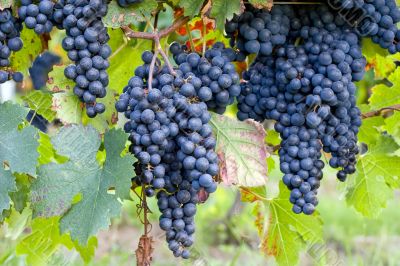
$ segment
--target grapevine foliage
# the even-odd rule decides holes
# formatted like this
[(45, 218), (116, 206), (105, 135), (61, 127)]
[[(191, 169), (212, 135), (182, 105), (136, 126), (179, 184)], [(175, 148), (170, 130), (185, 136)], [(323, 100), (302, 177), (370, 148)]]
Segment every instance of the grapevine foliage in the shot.
[[(17, 1), (0, 1), (0, 83), (14, 84), (17, 92), (14, 102), (4, 101), (3, 86), (0, 91), (0, 222), (12, 230), (22, 223), (31, 230), (18, 240), (15, 253), (32, 265), (48, 265), (61, 246), (76, 250), (87, 264), (92, 260), (97, 246), (96, 233), (109, 227), (113, 219), (120, 216), (123, 200), (138, 203), (138, 220), (144, 223), (145, 230), (136, 253), (140, 264), (150, 263), (153, 252), (150, 225), (161, 228), (165, 233), (166, 244), (174, 256), (190, 260), (194, 256), (196, 228), (195, 217), (218, 191), (220, 183), (240, 189), (242, 201), (254, 205), (255, 226), (259, 234), (261, 251), (276, 258), (279, 265), (296, 265), (304, 248), (323, 244), (323, 222), (318, 210), (318, 191), (323, 184), (322, 177), (331, 178), (332, 173), (325, 164), (336, 169), (337, 179), (347, 182), (343, 190), (347, 204), (366, 217), (376, 218), (399, 187), (400, 163), (400, 131), (398, 127), (400, 104), (400, 70), (398, 66), (400, 46), (399, 11), (394, 0), (339, 0), (319, 5), (288, 4), (275, 6), (269, 1), (216, 0), (212, 1), (101, 0)], [(154, 212), (160, 219), (152, 221), (147, 215)], [(149, 209), (152, 200), (156, 209)]]

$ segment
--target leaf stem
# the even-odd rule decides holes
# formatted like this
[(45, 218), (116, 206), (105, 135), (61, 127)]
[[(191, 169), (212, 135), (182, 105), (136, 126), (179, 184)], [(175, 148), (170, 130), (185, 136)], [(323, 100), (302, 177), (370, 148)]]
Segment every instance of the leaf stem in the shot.
[(148, 85), (148, 89), (149, 91), (152, 90), (152, 83), (154, 72), (155, 65), (159, 52), (159, 51), (160, 50), (156, 49), (153, 56), (150, 66), (149, 72)]

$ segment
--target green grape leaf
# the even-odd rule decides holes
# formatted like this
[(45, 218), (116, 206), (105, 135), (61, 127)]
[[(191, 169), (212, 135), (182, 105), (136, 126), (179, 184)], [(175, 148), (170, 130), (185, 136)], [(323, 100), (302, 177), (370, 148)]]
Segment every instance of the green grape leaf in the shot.
[(98, 242), (96, 237), (92, 237), (88, 240), (88, 244), (85, 246), (80, 245), (77, 240), (73, 242), (74, 247), (79, 253), (84, 262), (87, 264), (90, 262), (91, 262), (94, 257), (96, 249), (98, 246)]
[(125, 199), (130, 199), (131, 178), (128, 176), (132, 176), (133, 172), (132, 165), (138, 160), (132, 156), (125, 156), (121, 158), (120, 154), (125, 148), (127, 140), (127, 134), (120, 130), (112, 130), (107, 132), (105, 137), (104, 144), (107, 155), (103, 170), (103, 179), (110, 179), (110, 182), (115, 184), (115, 194), (118, 198)]
[(94, 255), (95, 248), (97, 247), (97, 241), (94, 237), (90, 239), (86, 247), (81, 246), (71, 240), (68, 234), (61, 235), (59, 229), (59, 217), (55, 217), (51, 218), (37, 218), (32, 221), (32, 232), (21, 240), (16, 247), (16, 251), (18, 255), (26, 255), (26, 258), (29, 265), (39, 266), (43, 265), (44, 266), (48, 264), (52, 256), (59, 249), (60, 245), (63, 245), (69, 249), (76, 248), (85, 262), (89, 262)]
[(81, 123), (82, 117), (83, 108), (83, 104), (82, 104), (77, 96), (70, 92), (61, 92), (53, 94), (53, 108), (56, 112), (59, 119), (65, 124)]
[(12, 6), (13, 2), (13, 0), (0, 0), (0, 10), (3, 10)]
[(374, 109), (378, 109), (400, 103), (400, 68), (396, 68), (396, 69), (388, 78), (389, 82), (393, 85), (390, 87), (384, 84), (378, 84), (372, 88), (372, 94), (369, 100), (370, 106)]
[(380, 127), (382, 127), (384, 123), (384, 119), (380, 116), (375, 116), (377, 117), (371, 117), (363, 120), (360, 129), (358, 136), (358, 140), (367, 144), (375, 143), (377, 139), (381, 136)]
[(28, 186), (24, 184), (17, 183), (17, 191), (13, 192), (10, 193), (10, 196), (13, 202), (13, 206), (16, 211), (18, 212), (22, 212), (25, 208), (27, 206), (28, 196), (28, 195), (30, 191)]
[(10, 208), (11, 200), (9, 193), (12, 192), (16, 191), (16, 186), (15, 179), (11, 172), (7, 170), (5, 170), (1, 165), (0, 167), (0, 213), (2, 213), (4, 209), (5, 210)]
[(14, 241), (20, 237), (24, 232), (24, 231), (30, 222), (31, 215), (32, 213), (30, 209), (29, 208), (25, 208), (21, 213), (12, 209), (11, 214), (6, 220), (7, 226), (3, 228), (5, 235), (5, 237), (14, 240)]
[(120, 94), (125, 86), (128, 84), (129, 79), (133, 76), (134, 70), (136, 67), (143, 64), (143, 62), (137, 58), (141, 58), (142, 52), (146, 50), (150, 50), (152, 45), (151, 41), (138, 39), (134, 40), (126, 40), (123, 33), (121, 29), (109, 30), (110, 38), (109, 44), (112, 49), (113, 53), (110, 57), (110, 66), (108, 72), (110, 77), (110, 81), (109, 88)]
[(241, 196), (241, 201), (244, 202), (249, 202), (251, 203), (259, 201), (266, 201), (268, 200), (266, 194), (267, 192), (265, 187), (263, 186), (259, 186), (261, 187), (252, 187), (250, 188), (246, 187), (242, 187), (240, 188)]
[(119, 28), (123, 26), (127, 26), (136, 22), (146, 21), (145, 17), (150, 17), (152, 13), (156, 9), (158, 5), (156, 0), (147, 0), (140, 3), (130, 5), (129, 7), (122, 7), (118, 5), (117, 1), (113, 1), (108, 4), (108, 13), (103, 19), (104, 24), (108, 27), (113, 28)]
[(252, 120), (248, 120), (243, 122), (221, 115), (213, 114), (210, 124), (213, 128), (217, 143), (216, 150), (220, 159), (220, 175), (223, 182), (230, 185), (234, 184), (239, 186), (250, 187), (262, 186), (266, 183), (268, 170), (266, 160), (269, 155), (264, 144), (265, 136), (265, 131), (262, 125)]
[(39, 136), (40, 134), (38, 151), (39, 153), (39, 160), (38, 158), (39, 164), (47, 164), (54, 161), (53, 159), (55, 156), (55, 152), (53, 147), (51, 143), (51, 139), (50, 136), (41, 132), (40, 131)]
[(34, 127), (28, 126), (20, 130), (16, 127), (25, 120), (28, 110), (18, 105), (7, 102), (0, 105), (0, 162), (7, 162), (12, 172), (25, 173), (35, 176), (37, 160), (39, 155), (37, 151), (38, 143), (38, 132)]
[(299, 259), (300, 252), (307, 247), (323, 242), (322, 233), (322, 221), (318, 213), (312, 215), (296, 214), (292, 212), (292, 205), (289, 200), (290, 192), (281, 181), (279, 186), (280, 194), (275, 198), (271, 199), (267, 199), (266, 192), (266, 187), (252, 189), (246, 188), (245, 193), (242, 188), (242, 198), (244, 197), (246, 201), (256, 202), (253, 214), (255, 217), (255, 224), (258, 230), (261, 241), (261, 249), (265, 254), (274, 256), (279, 265), (296, 265)]
[(24, 27), (21, 33), (21, 38), (24, 44), (22, 49), (17, 52), (13, 52), (10, 59), (11, 64), (11, 68), (17, 71), (21, 72), (25, 75), (28, 75), (28, 70), (31, 65), (33, 61), (43, 50), (42, 43), (39, 36), (32, 30), (28, 29)]
[(382, 48), (378, 45), (373, 42), (372, 41), (370, 38), (362, 38), (362, 52), (365, 57), (366, 57), (367, 61), (370, 61), (374, 59), (377, 54), (384, 56), (385, 56), (389, 55), (388, 51)]
[(216, 23), (217, 29), (223, 31), (226, 20), (232, 19), (234, 15), (234, 14), (238, 14), (242, 12), (244, 8), (241, 1), (239, 0), (213, 0), (212, 3), (211, 13), (211, 17), (216, 19)]
[(374, 60), (371, 64), (373, 64), (376, 79), (381, 79), (385, 78), (396, 69), (396, 65), (392, 58), (391, 58), (387, 56), (382, 56), (378, 54), (376, 54), (376, 56)]
[(39, 151), (39, 164), (47, 164), (51, 162), (59, 163), (63, 163), (67, 161), (68, 159), (67, 157), (57, 154), (51, 142), (51, 140), (50, 136), (44, 133), (40, 132), (39, 135), (40, 135), (39, 142), (38, 153)]
[(386, 202), (393, 197), (393, 193), (392, 189), (400, 187), (400, 182), (399, 178), (400, 174), (400, 158), (392, 155), (399, 147), (393, 139), (387, 136), (381, 136), (376, 143), (368, 146), (368, 152), (359, 157), (356, 167), (357, 170), (355, 175), (349, 178), (349, 182), (346, 195), (347, 203), (355, 208), (360, 213), (367, 217), (374, 218), (378, 216), (384, 207), (386, 207)]
[(184, 8), (184, 15), (186, 16), (193, 17), (199, 14), (200, 10), (204, 3), (204, 0), (180, 0), (179, 2), (179, 6)]
[(65, 77), (64, 72), (65, 66), (54, 66), (52, 71), (49, 74), (49, 78), (47, 84), (47, 89), (52, 92), (54, 92), (53, 97), (53, 103), (52, 110), (56, 112), (58, 117), (64, 124), (81, 123), (82, 119), (82, 115), (84, 106), (80, 101), (78, 97), (73, 93), (73, 88), (75, 85), (73, 81)]
[(387, 50), (382, 48), (378, 45), (372, 42), (371, 38), (362, 38), (362, 45), (363, 49), (362, 50), (363, 54), (366, 58), (368, 63), (367, 68), (373, 68), (375, 76), (375, 79), (383, 79), (387, 77), (391, 73), (395, 70), (396, 66), (395, 61), (399, 61), (400, 57), (398, 54), (390, 54)]
[[(51, 163), (39, 166), (38, 177), (31, 186), (31, 199), (34, 217), (41, 217), (62, 216), (60, 223), (62, 233), (70, 232), (72, 239), (85, 246), (89, 238), (101, 229), (108, 227), (111, 218), (119, 215), (121, 206), (119, 199), (128, 198), (133, 168), (134, 158), (130, 155), (120, 156), (121, 152), (125, 149), (126, 134), (118, 130), (112, 130), (107, 132), (104, 137), (105, 148), (107, 156), (102, 169), (95, 158), (101, 143), (100, 135), (94, 128), (72, 125), (61, 129), (59, 133), (51, 139), (57, 154), (68, 157), (69, 161), (62, 164)], [(116, 192), (112, 194), (108, 193), (110, 188), (115, 188)]]
[(59, 230), (59, 217), (49, 218), (50, 219), (40, 218), (34, 219), (32, 222), (32, 232), (21, 240), (16, 247), (16, 251), (18, 255), (26, 255), (27, 264), (32, 265), (39, 266), (43, 265), (43, 266), (47, 265), (52, 255), (57, 251), (60, 244), (68, 242), (68, 235), (61, 236)]
[(0, 213), (0, 226), (2, 222), (3, 223), (6, 218), (10, 217), (11, 213), (11, 211), (12, 210), (8, 209)]
[(396, 111), (393, 115), (385, 119), (385, 124), (383, 127), (388, 133), (392, 135), (392, 136), (398, 145), (400, 145), (400, 129), (399, 125), (400, 117), (400, 112)]
[(250, 4), (258, 9), (266, 9), (270, 10), (273, 6), (273, 0), (249, 0), (249, 2)]
[(272, 129), (265, 131), (267, 132), (266, 137), (266, 143), (267, 143), (271, 145), (276, 145), (280, 144), (281, 140), (280, 136), (278, 132)]
[(30, 109), (34, 110), (50, 122), (54, 120), (56, 116), (56, 112), (52, 109), (53, 104), (52, 99), (52, 95), (49, 93), (38, 90), (34, 90), (21, 98), (29, 105)]
[(48, 74), (49, 78), (46, 85), (47, 89), (48, 90), (52, 92), (65, 92), (72, 91), (75, 85), (73, 80), (71, 80), (65, 77), (64, 72), (64, 71), (66, 67), (65, 65), (57, 65), (55, 66), (54, 66), (52, 71)]

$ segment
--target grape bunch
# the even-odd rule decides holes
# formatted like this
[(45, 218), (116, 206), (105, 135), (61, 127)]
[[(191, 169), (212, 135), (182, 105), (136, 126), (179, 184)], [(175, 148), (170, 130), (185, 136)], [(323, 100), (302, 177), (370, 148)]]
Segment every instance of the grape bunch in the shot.
[(68, 53), (68, 58), (75, 63), (65, 68), (65, 76), (70, 79), (75, 81), (74, 93), (86, 104), (86, 112), (89, 117), (93, 117), (104, 112), (105, 108), (104, 104), (96, 102), (96, 98), (104, 98), (106, 95), (106, 88), (109, 82), (108, 75), (106, 71), (109, 66), (108, 58), (111, 54), (111, 50), (107, 43), (109, 38), (106, 28), (101, 19), (107, 14), (107, 2), (104, 0), (92, 0), (88, 1), (59, 1), (55, 6), (54, 16), (62, 11), (64, 17), (62, 20), (62, 26), (66, 31), (67, 35), (62, 42), (62, 46)]
[(42, 34), (51, 32), (53, 28), (53, 14), (54, 4), (51, 0), (47, 0), (37, 1), (40, 3), (36, 4), (31, 0), (21, 0), (21, 6), (18, 11), (19, 18), (24, 21), (25, 24), (28, 29), (33, 29), (36, 34)]
[(216, 42), (211, 49), (206, 50), (203, 58), (197, 52), (189, 52), (186, 46), (180, 46), (177, 42), (171, 45), (170, 50), (173, 55), (175, 61), (178, 65), (178, 69), (185, 75), (191, 79), (191, 83), (187, 84), (181, 88), (181, 94), (186, 95), (194, 95), (207, 104), (208, 108), (220, 114), (224, 113), (227, 106), (233, 103), (235, 98), (240, 94), (240, 77), (236, 71), (233, 61), (236, 61), (238, 55), (232, 48), (225, 48), (224, 43)]
[[(342, 0), (337, 2), (339, 8), (334, 7), (338, 12), (346, 21), (348, 23), (357, 29), (358, 33), (364, 36), (371, 37), (372, 41), (379, 45), (393, 54), (400, 51), (400, 32), (396, 24), (400, 21), (400, 10), (397, 6), (395, 0), (375, 0), (363, 1), (359, 0), (354, 2), (349, 0)], [(340, 8), (346, 9), (343, 12)]]
[(146, 195), (150, 197), (157, 195), (157, 201), (160, 212), (160, 226), (166, 233), (166, 238), (169, 247), (175, 256), (189, 259), (190, 253), (188, 249), (193, 244), (195, 231), (194, 216), (196, 212), (196, 206), (199, 202), (198, 193), (202, 192), (211, 193), (215, 191), (217, 187), (212, 176), (218, 175), (218, 157), (214, 150), (216, 142), (212, 134), (212, 129), (208, 123), (211, 117), (207, 109), (207, 105), (197, 97), (194, 86), (199, 79), (192, 73), (185, 73), (179, 69), (174, 69), (174, 76), (168, 66), (162, 66), (158, 59), (151, 74), (149, 70), (154, 54), (148, 51), (142, 54), (143, 65), (135, 69), (135, 76), (131, 78), (116, 104), (117, 112), (123, 112), (128, 121), (123, 128), (128, 134), (131, 142), (130, 151), (139, 159), (135, 166), (136, 177), (132, 180), (137, 184), (144, 187)]
[(355, 104), (355, 86), (353, 82), (362, 79), (366, 62), (362, 55), (359, 36), (340, 16), (336, 16), (328, 6), (322, 5), (318, 7), (302, 7), (296, 10), (297, 21), (302, 23), (290, 32), (291, 40), (280, 47), (276, 47), (273, 53), (267, 56), (260, 54), (248, 70), (243, 73), (243, 78), (246, 82), (241, 83), (241, 94), (238, 98), (238, 119), (243, 120), (250, 118), (260, 121), (271, 119), (276, 121), (275, 128), (280, 134), (282, 140), (279, 152), (281, 170), (284, 174), (283, 181), (291, 191), (290, 200), (293, 204), (293, 212), (298, 213), (312, 214), (317, 204), (317, 190), (320, 185), (324, 163), (320, 158), (322, 148), (324, 152), (331, 153), (330, 166), (339, 169), (337, 176), (340, 181), (344, 181), (347, 175), (355, 172), (356, 155), (359, 151), (357, 145), (357, 135), (361, 123), (360, 112)]
[(23, 43), (20, 37), (20, 33), (22, 29), (22, 25), (19, 20), (14, 17), (11, 9), (7, 8), (7, 9), (0, 10), (0, 69), (0, 84), (4, 83), (12, 78), (16, 82), (20, 82), (24, 79), (22, 73), (18, 72), (14, 72), (8, 69), (10, 65), (10, 57), (12, 52), (16, 52), (22, 49)]
[(231, 40), (231, 46), (236, 46), (239, 50), (241, 54), (241, 59), (248, 54), (258, 54), (266, 56), (272, 54), (274, 47), (285, 44), (292, 26), (297, 28), (298, 24), (297, 21), (293, 21), (294, 15), (294, 9), (289, 5), (278, 5), (272, 8), (271, 12), (263, 10), (256, 9), (249, 6), (243, 14), (234, 16), (232, 20), (226, 22), (225, 27), (225, 31), (227, 35)]
[(61, 59), (60, 57), (52, 53), (47, 51), (35, 58), (35, 59), (32, 65), (29, 69), (29, 71), (32, 81), (34, 89), (38, 90), (45, 86), (48, 79), (48, 75), (52, 70), (54, 65), (60, 63)]
[(117, 0), (117, 3), (122, 7), (128, 7), (130, 5), (143, 2), (143, 0)]

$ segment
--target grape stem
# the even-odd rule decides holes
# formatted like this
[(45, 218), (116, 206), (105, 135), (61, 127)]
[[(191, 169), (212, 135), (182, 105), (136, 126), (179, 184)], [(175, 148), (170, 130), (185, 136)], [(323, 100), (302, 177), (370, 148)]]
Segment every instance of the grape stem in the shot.
[(148, 209), (146, 196), (144, 183), (142, 186), (142, 203), (144, 214), (144, 235), (147, 236), (149, 232), (148, 225), (149, 225), (148, 216)]
[(363, 119), (369, 118), (372, 117), (379, 116), (383, 113), (382, 112), (390, 110), (393, 111), (400, 111), (400, 104), (395, 104), (397, 105), (387, 106), (389, 107), (384, 107), (380, 109), (368, 112), (361, 115)]
[[(154, 30), (154, 29), (158, 29), (158, 21), (159, 15), (159, 11), (158, 9), (155, 15), (154, 19), (153, 32)], [(155, 41), (153, 41), (152, 48), (153, 52), (155, 49)]]
[[(386, 111), (400, 111), (400, 104), (396, 104), (396, 105), (389, 106), (381, 108), (380, 109), (371, 111), (361, 114), (361, 118), (364, 119), (365, 119), (382, 115), (383, 112)], [(281, 148), (280, 144), (279, 144), (271, 147), (272, 152), (275, 152)]]
[(150, 66), (149, 72), (148, 85), (148, 89), (149, 91), (152, 90), (152, 86), (153, 76), (156, 60), (158, 56), (159, 52), (159, 51), (160, 50), (156, 49), (153, 56)]
[(166, 54), (163, 50), (160, 43), (160, 39), (168, 35), (187, 23), (190, 19), (189, 17), (183, 16), (175, 21), (172, 25), (160, 31), (159, 31), (155, 27), (152, 33), (145, 32), (141, 32), (133, 31), (130, 27), (126, 26), (120, 27), (124, 32), (125, 36), (129, 38), (135, 38), (142, 39), (153, 40), (155, 48), (154, 54), (152, 62), (152, 66), (150, 66), (149, 75), (149, 91), (152, 87), (152, 84), (151, 84), (153, 76), (155, 60), (159, 53), (163, 57), (164, 61), (168, 68), (171, 74), (175, 76), (176, 74)]
[(164, 60), (164, 62), (167, 66), (169, 70), (170, 74), (176, 76), (176, 73), (171, 64), (168, 57), (164, 51), (161, 46), (160, 41), (159, 39), (156, 39), (155, 42), (156, 47), (158, 52), (160, 53)]
[(147, 39), (151, 40), (160, 39), (166, 36), (175, 31), (182, 26), (187, 23), (190, 19), (189, 17), (183, 16), (179, 18), (172, 24), (172, 25), (158, 32), (156, 31), (152, 33), (144, 32), (138, 32), (131, 29), (130, 27), (126, 26), (121, 27), (121, 28), (124, 32), (126, 37), (131, 38)]

